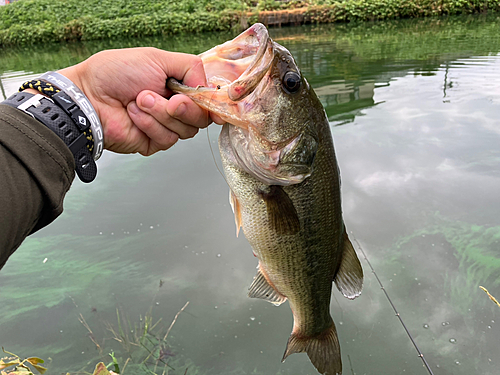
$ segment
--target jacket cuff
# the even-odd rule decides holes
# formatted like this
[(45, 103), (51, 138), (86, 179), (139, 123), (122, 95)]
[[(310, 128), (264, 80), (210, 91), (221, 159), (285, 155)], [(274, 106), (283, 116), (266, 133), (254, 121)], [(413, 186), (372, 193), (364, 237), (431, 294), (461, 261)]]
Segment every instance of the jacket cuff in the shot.
[(70, 150), (58, 136), (45, 126), (30, 116), (10, 106), (0, 104), (0, 145), (15, 157), (20, 165), (9, 166), (15, 177), (15, 168), (23, 168), (29, 173), (40, 189), (43, 199), (43, 208), (37, 221), (28, 234), (32, 233), (48, 224), (61, 214), (63, 207), (63, 200), (75, 176), (75, 163), (74, 158)]

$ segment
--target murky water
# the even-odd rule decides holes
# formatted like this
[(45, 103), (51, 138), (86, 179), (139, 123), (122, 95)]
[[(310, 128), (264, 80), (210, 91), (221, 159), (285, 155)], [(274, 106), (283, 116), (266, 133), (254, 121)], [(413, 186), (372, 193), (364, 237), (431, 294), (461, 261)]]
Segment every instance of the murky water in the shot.
[[(480, 284), (500, 298), (500, 194), (500, 69), (498, 17), (474, 17), (355, 25), (315, 26), (271, 30), (272, 36), (290, 50), (327, 109), (341, 169), (344, 215), (347, 227), (362, 246), (406, 324), (436, 375), (499, 374), (500, 311), (479, 288)], [(169, 151), (147, 158), (106, 153), (100, 161), (97, 181), (86, 186), (76, 180), (65, 202), (65, 213), (52, 225), (28, 239), (0, 272), (0, 345), (20, 355), (49, 358), (51, 373), (90, 371), (99, 360), (112, 361), (107, 353), (114, 351), (122, 367), (129, 352), (132, 357), (124, 373), (145, 372), (138, 364), (145, 360), (157, 339), (150, 336), (137, 347), (133, 339), (151, 308), (154, 323), (162, 319), (152, 332), (162, 339), (177, 312), (189, 301), (169, 333), (162, 358), (172, 366), (169, 373), (186, 374), (316, 374), (305, 354), (295, 355), (280, 363), (293, 320), (288, 306), (275, 307), (263, 301), (248, 299), (245, 294), (255, 272), (256, 261), (245, 238), (235, 238), (234, 222), (228, 200), (228, 189), (214, 164), (206, 134), (202, 131), (195, 139), (181, 142)], [(338, 328), (345, 374), (424, 374), (428, 373), (363, 258), (366, 280), (362, 297), (350, 302), (335, 292), (330, 309)], [(76, 63), (102, 48), (149, 45), (196, 54), (233, 36), (219, 34), (204, 36), (103, 42), (0, 51), (0, 71), (5, 95), (9, 95), (26, 76)], [(217, 157), (218, 126), (210, 127), (210, 141)], [(154, 355), (147, 360), (150, 370), (155, 370)], [(115, 338), (127, 333), (128, 338), (120, 343)]]

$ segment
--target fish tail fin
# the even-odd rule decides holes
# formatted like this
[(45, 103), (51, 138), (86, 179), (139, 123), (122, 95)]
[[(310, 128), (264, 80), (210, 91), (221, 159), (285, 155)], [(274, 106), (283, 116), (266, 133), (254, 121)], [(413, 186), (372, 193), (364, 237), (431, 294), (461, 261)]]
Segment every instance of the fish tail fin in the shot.
[(312, 337), (301, 337), (293, 332), (289, 338), (282, 362), (291, 354), (296, 353), (306, 352), (309, 358), (319, 373), (329, 375), (341, 375), (342, 371), (341, 353), (336, 330), (333, 321), (331, 326), (319, 335)]

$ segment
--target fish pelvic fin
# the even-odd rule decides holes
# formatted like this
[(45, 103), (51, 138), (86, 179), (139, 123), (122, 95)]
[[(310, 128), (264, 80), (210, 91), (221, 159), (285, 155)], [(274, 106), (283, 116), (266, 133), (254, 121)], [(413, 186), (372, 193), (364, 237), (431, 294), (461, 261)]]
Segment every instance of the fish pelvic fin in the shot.
[(271, 284), (267, 279), (263, 271), (259, 268), (257, 274), (254, 279), (249, 289), (248, 296), (251, 298), (258, 298), (263, 299), (277, 306), (281, 304), (286, 301), (286, 297), (279, 293)]
[(339, 290), (346, 298), (353, 299), (357, 297), (361, 294), (363, 283), (363, 270), (359, 260), (351, 242), (344, 227), (344, 245), (341, 262), (338, 270), (335, 276), (334, 281)]
[(335, 326), (332, 320), (332, 325), (319, 335), (312, 337), (302, 337), (293, 332), (289, 338), (282, 362), (291, 354), (296, 353), (306, 352), (311, 362), (320, 374), (331, 375), (341, 375), (342, 371), (342, 367), (340, 347)]
[(241, 226), (242, 228), (242, 223), (241, 208), (239, 202), (236, 197), (233, 191), (231, 190), (230, 189), (229, 199), (231, 207), (235, 216), (236, 232), (236, 236), (238, 237)]
[(288, 235), (292, 235), (298, 233), (300, 229), (300, 224), (297, 212), (291, 199), (281, 186), (275, 185), (270, 185), (268, 191), (260, 191), (259, 194), (266, 204), (266, 208), (270, 225), (275, 230), (277, 234)]

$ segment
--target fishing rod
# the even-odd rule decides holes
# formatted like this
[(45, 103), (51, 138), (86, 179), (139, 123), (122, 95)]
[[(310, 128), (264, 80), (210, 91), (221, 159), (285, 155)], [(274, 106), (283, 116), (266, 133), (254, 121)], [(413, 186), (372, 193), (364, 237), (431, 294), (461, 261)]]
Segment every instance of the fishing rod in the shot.
[(426, 368), (430, 375), (434, 375), (434, 374), (425, 358), (408, 329), (403, 320), (400, 314), (397, 310), (388, 293), (378, 276), (369, 260), (368, 259), (366, 254), (356, 238), (354, 240), (375, 277), (395, 313), (406, 332), (414, 347), (417, 352), (423, 363), (425, 368)]

